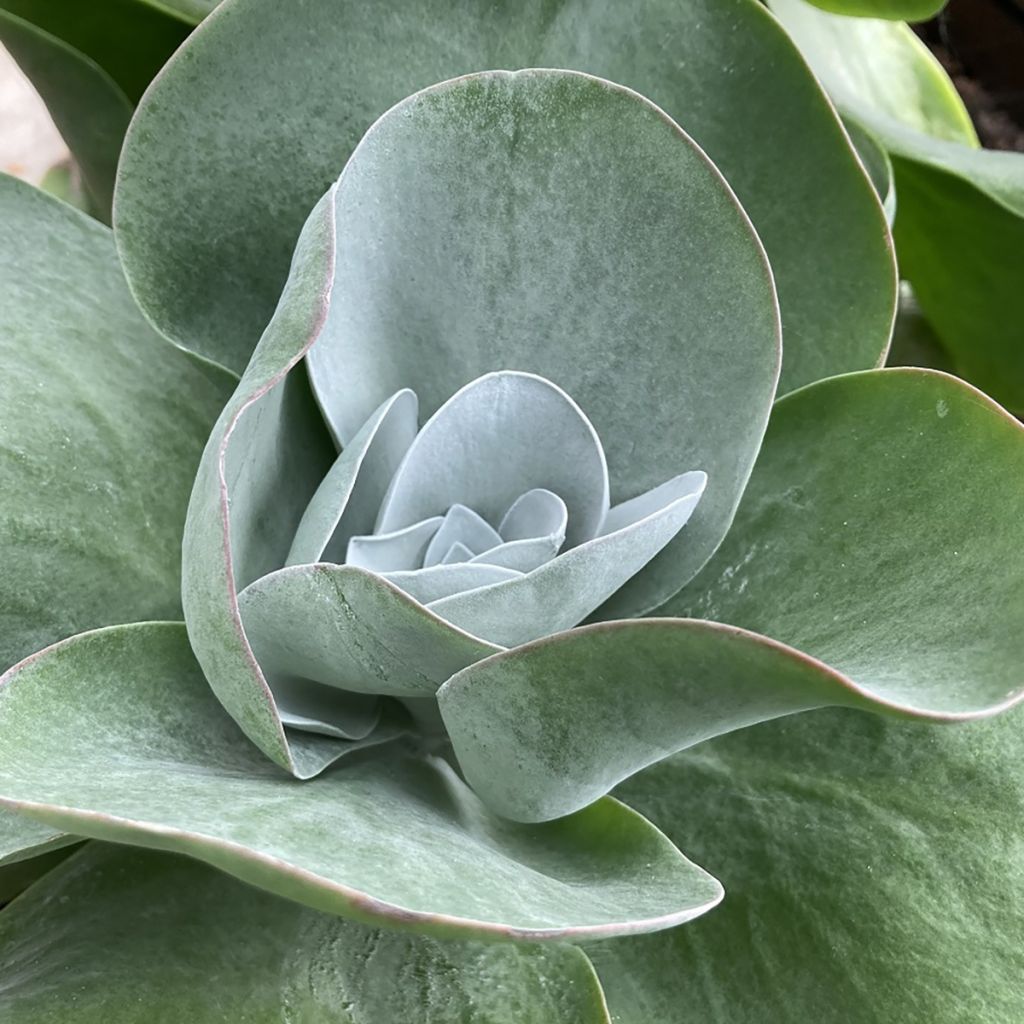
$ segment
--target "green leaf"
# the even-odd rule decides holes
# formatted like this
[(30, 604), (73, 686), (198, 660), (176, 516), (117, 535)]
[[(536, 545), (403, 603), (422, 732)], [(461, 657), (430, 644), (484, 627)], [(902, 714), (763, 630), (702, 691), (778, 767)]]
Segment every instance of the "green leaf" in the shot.
[[(662, 552), (618, 592), (607, 607), (630, 614), (658, 604), (690, 578), (722, 539), (755, 457), (775, 386), (779, 358), (775, 296), (763, 252), (744, 214), (708, 160), (662, 112), (633, 93), (590, 77), (553, 71), (483, 74), (431, 88), (405, 101), (377, 122), (357, 149), (338, 183), (335, 266), (331, 302), (321, 337), (309, 354), (310, 377), (324, 407), (337, 390), (331, 418), (346, 441), (383, 401), (403, 387), (415, 388), (424, 420), (469, 382), (494, 369), (529, 370), (562, 387), (594, 425), (573, 414), (559, 432), (570, 444), (569, 421), (578, 425), (580, 471), (600, 458), (592, 434), (595, 428), (607, 456), (613, 502), (633, 497), (687, 470), (705, 470), (709, 484), (689, 524)], [(578, 511), (569, 517), (570, 544), (602, 510), (593, 502), (584, 520)], [(478, 493), (474, 508), (485, 516), (497, 514)], [(604, 600), (602, 593), (573, 622)]]
[(115, 174), (122, 141), (132, 113), (132, 105), (116, 83), (88, 57), (31, 23), (0, 9), (0, 40), (39, 93), (81, 172), (90, 207), (105, 222), (110, 222)]
[(83, 4), (77, 0), (0, 0), (0, 8), (34, 25), (43, 32), (61, 41), (108, 75), (134, 106), (156, 74), (189, 33), (193, 25), (216, 4), (208, 0), (106, 0), (101, 4)]
[(586, 947), (600, 974), (616, 1024), (791, 1024), (795, 1021), (841, 1021), (846, 1024), (1006, 1024), (1024, 1019), (1024, 946), (1024, 850), (1019, 823), (1024, 815), (1024, 783), (1019, 769), (1024, 752), (1024, 714), (1019, 709), (998, 718), (954, 728), (929, 730), (852, 711), (811, 712), (726, 736), (647, 770), (620, 788), (620, 794), (689, 846), (724, 878), (729, 895), (720, 908), (701, 920), (652, 938), (619, 940)]
[[(755, 0), (648, 0), (624, 5), (595, 0), (471, 0), (342, 4), (321, 0), (304, 4), (301, 18), (278, 0), (230, 0), (194, 34), (155, 84), (128, 136), (120, 180), (117, 226), (128, 273), (142, 306), (164, 332), (238, 369), (274, 308), (300, 224), (371, 122), (400, 99), (437, 81), (488, 68), (559, 67), (586, 71), (633, 88), (655, 101), (692, 134), (729, 179), (763, 239), (778, 283), (786, 340), (783, 391), (833, 373), (876, 365), (887, 346), (895, 303), (893, 261), (881, 211), (832, 111), (786, 35)], [(288, 109), (288, 118), (266, 118), (267, 109)], [(827, 271), (841, 261), (843, 273)]]
[(1024, 578), (1018, 568), (1024, 537), (1019, 481), (1024, 477), (1024, 427), (970, 385), (935, 371), (892, 368), (822, 381), (777, 402), (760, 457), (728, 538), (699, 576), (659, 612), (714, 619), (763, 633), (806, 652), (870, 688), (884, 689), (894, 701), (954, 710), (960, 704), (999, 702), (1019, 685), (1024, 649)]
[(447, 682), (438, 695), (441, 712), (467, 780), (494, 810), (518, 820), (545, 820), (584, 806), (642, 767), (683, 748), (763, 720), (835, 703), (949, 721), (993, 713), (1024, 697), (1019, 671), (1024, 655), (1024, 579), (1018, 569), (1024, 534), (1018, 482), (1024, 478), (1024, 428), (976, 390), (950, 377), (929, 371), (892, 369), (838, 377), (807, 387), (777, 403), (759, 460), (729, 535), (704, 572), (658, 613), (718, 620), (766, 635), (757, 636), (712, 622), (663, 619), (615, 623), (561, 634), (476, 663)]
[(715, 623), (678, 619), (647, 619), (612, 623), (566, 632), (473, 665), (448, 681), (438, 694), (440, 709), (465, 778), (492, 809), (516, 821), (546, 821), (576, 810), (611, 791), (619, 782), (656, 761), (721, 734), (785, 715), (831, 705), (856, 707), (947, 722), (997, 713), (1024, 697), (1024, 688), (1006, 698), (1003, 679), (994, 695), (983, 677), (964, 686), (962, 694), (945, 680), (924, 679), (914, 702), (882, 685), (869, 690), (797, 651), (764, 637)]
[(857, 122), (847, 121), (844, 125), (882, 203), (887, 222), (891, 227), (895, 217), (897, 204), (892, 163), (886, 151), (872, 134)]
[(980, 149), (967, 112), (948, 77), (920, 40), (904, 25), (841, 18), (816, 11), (801, 0), (773, 0), (771, 4), (843, 111), (864, 124), (892, 154), (900, 210), (895, 225), (901, 273), (912, 285), (923, 310), (961, 373), (1016, 411), (1024, 410), (1024, 350), (1017, 325), (1024, 320), (1024, 294), (1018, 285), (1017, 258), (1024, 240), (1024, 154)]
[(5, 177), (0, 179), (0, 364), (0, 543), (5, 557), (0, 593), (0, 667), (5, 667), (59, 638), (113, 621), (180, 615), (180, 547), (187, 497), (205, 439), (231, 385), (227, 374), (200, 362), (156, 335), (135, 307), (120, 271), (110, 232), (91, 219), (21, 182)]
[(603, 995), (588, 959), (574, 946), (449, 942), (371, 929), (260, 893), (190, 859), (93, 843), (29, 892), (0, 917), (1, 1015), (20, 1024), (50, 1024), (55, 1008), (74, 1007), (75, 1020), (84, 1024), (135, 1024), (139, 1021), (243, 1022), (283, 1021), (357, 1024), (609, 1024)]
[(932, 18), (946, 6), (947, 0), (810, 0), (814, 7), (839, 15), (885, 19), (897, 21), (923, 21)]
[(114, 627), (74, 637), (12, 671), (0, 687), (0, 803), (77, 834), (188, 854), (280, 896), (369, 923), (387, 922), (430, 933), (532, 939), (598, 937), (669, 927), (709, 910), (722, 897), (719, 885), (630, 809), (609, 798), (557, 823), (530, 827), (507, 822), (490, 813), (443, 759), (392, 747), (345, 761), (312, 782), (298, 782), (262, 757), (220, 710), (189, 649), (183, 626), (169, 623)]
[(0, 868), (39, 856), (75, 841), (62, 833), (34, 819), (0, 808)]

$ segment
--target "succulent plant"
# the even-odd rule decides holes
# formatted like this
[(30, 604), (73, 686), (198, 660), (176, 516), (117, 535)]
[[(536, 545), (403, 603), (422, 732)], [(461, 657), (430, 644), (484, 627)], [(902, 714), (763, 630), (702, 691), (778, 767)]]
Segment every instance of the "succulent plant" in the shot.
[[(1019, 784), (992, 765), (1010, 763), (1020, 714), (943, 731), (924, 725), (990, 717), (1021, 700), (1024, 427), (973, 386), (931, 369), (884, 368), (897, 284), (884, 208), (838, 119), (780, 26), (755, 2), (605, 5), (369, 4), (227, 0), (190, 38), (140, 102), (119, 165), (113, 231), (12, 179), (1, 181), (5, 381), (0, 416), (6, 579), (0, 595), (6, 675), (0, 685), (0, 869), (37, 864), (41, 879), (0, 914), (0, 1008), (21, 1024), (72, 998), (80, 1019), (576, 1022), (833, 1019), (933, 1020), (950, 999), (974, 998), (993, 1022), (1015, 1010), (1011, 919)], [(796, 986), (786, 957), (812, 951)], [(894, 947), (918, 958), (909, 976)], [(972, 968), (948, 973), (967, 949)]]

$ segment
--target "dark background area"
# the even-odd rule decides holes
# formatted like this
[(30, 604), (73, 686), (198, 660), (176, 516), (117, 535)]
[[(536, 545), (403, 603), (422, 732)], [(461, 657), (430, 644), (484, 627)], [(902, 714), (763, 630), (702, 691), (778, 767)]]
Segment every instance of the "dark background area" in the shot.
[(1024, 151), (1024, 0), (952, 0), (935, 19), (914, 27), (951, 76), (973, 119), (983, 146), (996, 149)]

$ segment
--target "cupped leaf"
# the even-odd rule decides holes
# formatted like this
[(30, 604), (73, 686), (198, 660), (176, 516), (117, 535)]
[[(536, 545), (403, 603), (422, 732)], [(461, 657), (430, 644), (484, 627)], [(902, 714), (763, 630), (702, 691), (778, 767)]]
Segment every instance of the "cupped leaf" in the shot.
[(290, 373), (321, 330), (329, 293), (334, 241), (334, 190), (329, 191), (313, 211), (296, 248), (293, 271), (276, 312), (231, 400), (227, 403), (207, 443), (192, 492), (182, 545), (182, 602), (193, 648), (217, 697), (249, 737), (277, 763), (299, 775), (315, 774), (333, 759), (332, 749), (300, 737), (290, 745), (266, 680), (252, 652), (238, 610), (238, 590), (285, 563), (305, 510), (334, 459), (334, 450), (303, 374)]
[[(500, 153), (480, 168), (481, 180), (467, 174), (453, 182), (453, 190), (465, 193), (469, 207), (483, 200), (486, 209), (502, 192), (503, 181), (486, 191), (480, 182), (502, 168), (524, 193), (532, 190), (550, 169), (539, 169), (536, 182), (510, 156), (507, 130), (497, 136), (495, 120), (502, 105), (524, 135), (530, 131), (531, 101), (520, 96), (487, 101), (499, 78), (449, 86), (462, 96), (429, 91), (409, 108), (420, 129), (411, 140), (400, 116), (388, 119), (392, 132), (376, 128), (345, 174), (358, 180), (343, 190), (348, 210), (340, 212), (350, 233), (370, 228), (350, 216), (371, 192), (386, 195), (411, 169), (425, 180), (391, 213), (390, 242), (394, 247), (375, 268), (366, 267), (369, 237), (347, 240), (341, 260), (349, 265), (336, 273), (333, 308), (320, 341), (309, 353), (312, 384), (325, 408), (334, 398), (343, 441), (364, 420), (367, 401), (389, 376), (397, 375), (426, 391), (426, 381), (442, 388), (464, 369), (463, 338), (443, 330), (400, 341), (401, 326), (427, 315), (426, 293), (452, 294), (452, 326), (481, 315), (501, 322), (507, 315), (504, 302), (494, 295), (501, 277), (522, 303), (522, 283), (508, 279), (508, 272), (492, 271), (492, 299), (481, 302), (470, 298), (484, 282), (468, 282), (467, 295), (458, 296), (448, 281), (426, 280), (418, 302), (405, 286), (405, 305), (395, 318), (382, 308), (395, 299), (377, 275), (397, 274), (423, 257), (424, 238), (407, 238), (406, 248), (397, 247), (397, 223), (404, 216), (410, 234), (416, 217), (436, 227), (450, 212), (464, 233), (463, 216), (437, 198), (434, 174), (418, 160), (418, 149), (446, 149), (454, 120), (457, 132), (492, 136), (482, 147), (481, 163), (497, 148)], [(379, 512), (376, 528), (382, 533), (402, 529), (459, 505), (495, 525), (526, 492), (540, 488), (556, 492), (568, 509), (567, 544), (579, 544), (597, 533), (609, 507), (609, 479), (602, 442), (584, 411), (560, 387), (535, 374), (505, 371), (479, 376), (448, 397), (419, 431), (394, 476)], [(494, 246), (516, 246), (526, 234), (506, 212), (500, 224), (481, 223), (478, 228), (491, 234)], [(527, 95), (551, 90), (556, 80), (545, 75), (523, 88)], [(440, 94), (445, 109), (439, 117), (423, 111)], [(482, 101), (494, 109), (470, 117), (467, 107)], [(549, 200), (549, 218), (557, 217), (564, 198)], [(514, 347), (522, 339), (515, 327), (506, 327)], [(566, 127), (556, 100), (555, 130)], [(455, 264), (456, 256), (450, 251), (434, 258)], [(377, 365), (379, 361), (397, 366), (390, 373)], [(446, 364), (438, 370), (428, 366), (434, 359)], [(434, 406), (440, 396), (436, 390), (427, 398)], [(393, 162), (393, 177), (380, 173)], [(483, 325), (466, 324), (467, 335)], [(531, 258), (527, 277), (540, 261)], [(484, 84), (484, 97), (478, 96), (477, 82)], [(537, 145), (522, 137), (516, 145)], [(369, 328), (368, 336), (358, 334), (361, 325)], [(354, 377), (359, 389), (343, 383)]]
[(267, 890), (320, 909), (372, 923), (386, 922), (437, 934), (543, 939), (612, 935), (669, 927), (709, 910), (722, 896), (717, 882), (686, 859), (643, 819), (613, 799), (604, 800), (577, 814), (540, 828), (518, 826), (489, 813), (447, 763), (436, 757), (391, 748), (347, 760), (312, 782), (298, 782), (261, 756), (219, 708), (194, 660), (182, 625), (170, 623), (114, 627), (74, 637), (12, 669), (0, 687), (0, 803), (83, 835), (189, 854)]
[(287, 561), (289, 565), (325, 561), (344, 562), (351, 537), (372, 530), (384, 496), (417, 432), (417, 402), (414, 392), (404, 390), (387, 399), (347, 443), (306, 507), (289, 551)]
[(601, 989), (586, 956), (573, 946), (448, 942), (368, 928), (262, 894), (190, 859), (93, 843), (0, 917), (0, 962), (4, 976), (0, 1008), (5, 1018), (24, 1024), (51, 1023), (53, 1007), (74, 1006), (75, 1019), (83, 1024), (135, 1024), (139, 1021), (189, 1020), (199, 1024), (230, 1021), (263, 1021), (420, 1024), (610, 1024)]
[(621, 787), (619, 793), (677, 838), (685, 841), (724, 878), (729, 896), (715, 913), (689, 925), (656, 936), (589, 945), (586, 949), (598, 968), (616, 1024), (784, 1024), (813, 1020), (851, 1024), (1007, 1024), (1024, 1018), (1024, 946), (1024, 850), (1019, 823), (1024, 815), (1024, 786), (1019, 768), (1024, 751), (1024, 713), (1019, 709), (998, 718), (949, 729), (929, 729), (846, 710), (810, 712), (726, 736), (648, 769)]
[[(306, 2), (300, 16), (277, 0), (228, 0), (199, 28), (157, 81), (128, 137), (119, 190), (117, 224), (128, 272), (145, 311), (170, 335), (241, 368), (273, 308), (301, 222), (374, 118), (404, 97), (441, 79), (488, 68), (559, 67), (585, 71), (634, 88), (655, 101), (689, 131), (728, 177), (764, 240), (778, 284), (786, 336), (785, 390), (837, 372), (876, 365), (887, 346), (895, 300), (893, 260), (880, 210), (828, 104), (783, 31), (755, 0), (646, 0), (613, 5), (600, 0), (465, 0), (387, 0), (371, 5)], [(288, 109), (289, 117), (266, 119), (263, 110)], [(842, 274), (824, 271), (842, 260)], [(569, 345), (572, 331), (552, 344)], [(489, 331), (477, 340), (486, 350)], [(188, 109), (187, 124), (175, 114)], [(623, 372), (617, 363), (605, 376)]]
[(758, 464), (729, 537), (706, 570), (662, 611), (718, 620), (767, 634), (761, 637), (709, 622), (665, 619), (618, 623), (577, 630), (482, 661), (454, 677), (438, 693), (441, 711), (466, 778), (492, 807), (517, 820), (544, 820), (584, 805), (647, 764), (718, 734), (778, 716), (833, 703), (947, 721), (994, 713), (1024, 697), (1024, 639), (1014, 624), (1024, 621), (1023, 528), (1018, 481), (1024, 477), (1024, 427), (969, 386), (937, 372), (892, 369), (836, 378), (802, 390), (778, 402)]
[(89, 209), (105, 222), (110, 222), (116, 168), (121, 146), (132, 112), (132, 104), (114, 80), (88, 57), (31, 22), (0, 8), (0, 40), (38, 92), (80, 170)]
[(132, 301), (119, 267), (110, 232), (93, 220), (21, 182), (0, 177), (0, 366), (0, 549), (0, 666), (5, 667), (58, 638), (113, 621), (180, 614), (180, 542), (188, 491), (209, 429), (232, 386), (229, 376), (167, 343), (146, 324)]
[(1017, 256), (1024, 241), (1024, 154), (979, 149), (971, 120), (950, 79), (920, 40), (906, 26), (879, 21), (842, 18), (815, 10), (801, 0), (771, 0), (771, 4), (843, 111), (866, 126), (892, 154), (899, 208), (895, 229), (902, 275), (911, 282), (923, 309), (961, 373), (1017, 411), (1024, 409), (1024, 351), (1017, 326), (1024, 318), (1024, 294), (1018, 286)]
[(427, 601), (430, 610), (461, 629), (505, 647), (523, 644), (579, 624), (672, 541), (687, 542), (689, 522), (699, 504), (707, 480), (703, 473), (693, 472), (682, 475), (631, 502), (612, 510), (621, 513), (608, 524), (612, 530), (568, 551), (527, 574), (492, 582), (481, 581), (477, 589), (466, 589)]
[(345, 691), (403, 697), (430, 697), (453, 673), (502, 649), (456, 629), (375, 574), (351, 565), (323, 565), (292, 566), (261, 578), (239, 595), (239, 608), (258, 661), (269, 672), (285, 672)]
[[(775, 294), (762, 249), (736, 199), (700, 150), (658, 109), (630, 91), (584, 75), (557, 71), (489, 72), (429, 88), (398, 105), (368, 131), (338, 183), (335, 275), (326, 322), (309, 359), (314, 386), (345, 439), (387, 396), (404, 387), (415, 387), (425, 416), (451, 401), (414, 441), (378, 527), (387, 531), (445, 511), (457, 499), (494, 521), (524, 489), (542, 485), (569, 504), (568, 544), (593, 536), (607, 507), (597, 434), (606, 454), (614, 501), (631, 498), (688, 469), (705, 470), (709, 485), (687, 530), (619, 591), (613, 607), (632, 612), (655, 604), (679, 588), (703, 563), (726, 530), (759, 444), (779, 368)], [(439, 471), (457, 429), (459, 450), (476, 453), (473, 431), (484, 429), (478, 454), (494, 468)], [(490, 370), (535, 372), (565, 391), (572, 401), (530, 375), (498, 375), (451, 395)], [(542, 416), (564, 441), (530, 438)], [(508, 416), (523, 418), (512, 433)]]
[(67, 844), (54, 847), (31, 857), (7, 864), (0, 862), (0, 909), (35, 882), (53, 869), (74, 852), (74, 839)]

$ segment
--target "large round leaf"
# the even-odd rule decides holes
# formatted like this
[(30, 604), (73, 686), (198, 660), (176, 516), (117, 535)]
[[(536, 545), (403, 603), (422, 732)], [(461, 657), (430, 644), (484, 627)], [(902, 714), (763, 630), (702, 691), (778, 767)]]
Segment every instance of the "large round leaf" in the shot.
[(79, 1024), (157, 1024), (288, 1021), (292, 1024), (466, 1024), (609, 1024), (603, 994), (585, 954), (570, 946), (448, 942), (367, 928), (254, 890), (190, 859), (93, 843), (29, 892), (0, 917), (0, 1016), (18, 1024), (58, 1024), (70, 1005)]
[(839, 371), (874, 366), (886, 348), (895, 301), (893, 264), (881, 211), (830, 107), (784, 34), (755, 0), (649, 0), (611, 5), (601, 0), (426, 0), (387, 0), (374, 4), (313, 0), (297, 12), (275, 0), (228, 0), (204, 23), (167, 67), (143, 105), (127, 141), (119, 188), (117, 225), (128, 272), (147, 315), (181, 341), (240, 369), (273, 309), (299, 228), (308, 211), (375, 117), (415, 90), (460, 74), (494, 68), (559, 67), (586, 71), (636, 89), (660, 105), (697, 139), (733, 185), (765, 243), (779, 287), (786, 338), (784, 390)]
[(333, 285), (326, 323), (308, 358), (313, 385), (346, 443), (380, 404), (403, 387), (415, 389), (425, 419), (464, 385), (491, 370), (512, 369), (536, 372), (564, 389), (591, 420), (607, 456), (613, 502), (631, 498), (689, 469), (707, 472), (707, 488), (687, 528), (611, 601), (610, 607), (630, 613), (652, 607), (680, 588), (706, 560), (727, 529), (762, 436), (778, 373), (779, 345), (775, 294), (763, 252), (742, 210), (704, 154), (659, 110), (631, 92), (588, 76), (549, 71), (475, 75), (425, 90), (396, 107), (370, 129), (338, 181)]
[(68, 838), (62, 833), (32, 818), (3, 809), (0, 813), (0, 868), (44, 854), (74, 841)]
[(137, 312), (122, 276), (108, 229), (25, 184), (0, 178), (0, 365), (0, 551), (0, 665), (5, 667), (62, 636), (111, 622), (180, 614), (180, 542), (189, 488), (209, 429), (231, 386), (228, 375), (197, 360), (156, 335)]
[(1024, 292), (1019, 288), (1018, 255), (1024, 242), (1024, 154), (980, 149), (969, 116), (953, 85), (926, 47), (905, 25), (839, 17), (815, 10), (802, 0), (771, 0), (771, 4), (842, 109), (868, 127), (892, 154), (899, 205), (895, 226), (901, 274), (911, 282), (925, 313), (953, 358), (957, 370), (1018, 412), (1024, 409), (1024, 352), (1019, 325), (1024, 319)]
[(13, 669), (0, 686), (0, 802), (78, 834), (191, 854), (251, 883), (308, 905), (368, 922), (387, 922), (434, 933), (534, 939), (613, 935), (668, 927), (704, 913), (722, 897), (717, 882), (685, 858), (640, 816), (610, 798), (550, 825), (526, 828), (500, 819), (486, 809), (445, 761), (397, 746), (348, 760), (311, 782), (298, 782), (264, 759), (219, 708), (191, 654), (183, 626), (171, 623), (114, 627), (71, 638)]
[(729, 897), (712, 915), (659, 936), (590, 945), (588, 952), (597, 965), (616, 1024), (786, 1024), (814, 1020), (828, 1024), (1009, 1024), (1024, 1019), (1024, 842), (1021, 837), (1024, 795), (1020, 765), (1024, 750), (1024, 712), (1018, 709), (992, 721), (930, 731), (852, 711), (810, 712), (723, 737), (646, 771), (622, 787), (620, 794), (690, 846), (724, 878)]
[(565, 633), (477, 662), (450, 680), (439, 692), (441, 710), (467, 779), (492, 807), (519, 820), (544, 820), (583, 806), (652, 761), (732, 729), (825, 704), (844, 704), (944, 720), (994, 713), (1023, 696), (1024, 598), (1024, 518), (1020, 513), (1020, 480), (1024, 478), (1024, 428), (974, 389), (946, 375), (920, 370), (882, 370), (836, 378), (804, 388), (777, 403), (762, 452), (730, 534), (707, 568), (661, 612), (723, 621), (767, 635), (757, 636), (711, 622), (664, 619), (616, 623)]

